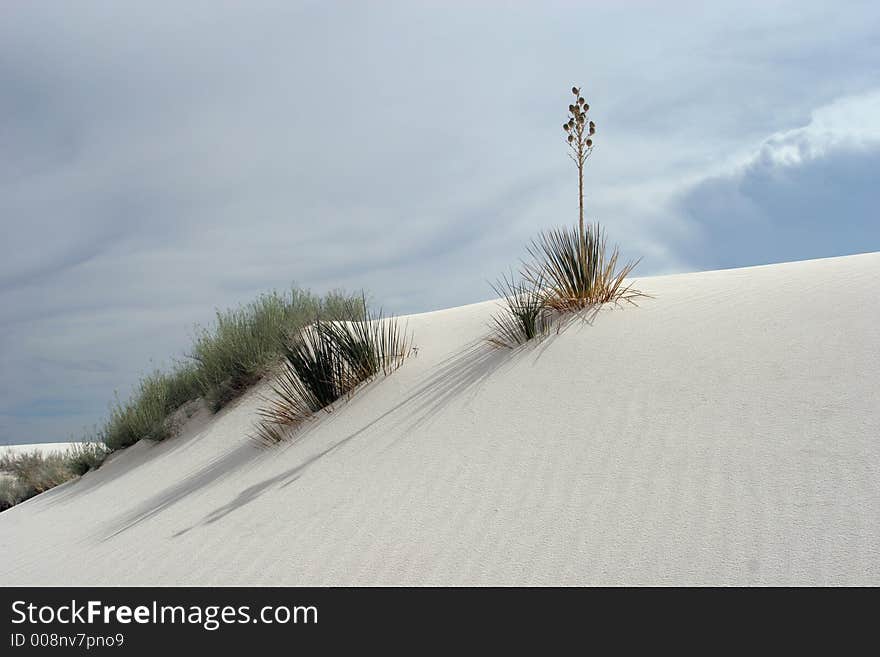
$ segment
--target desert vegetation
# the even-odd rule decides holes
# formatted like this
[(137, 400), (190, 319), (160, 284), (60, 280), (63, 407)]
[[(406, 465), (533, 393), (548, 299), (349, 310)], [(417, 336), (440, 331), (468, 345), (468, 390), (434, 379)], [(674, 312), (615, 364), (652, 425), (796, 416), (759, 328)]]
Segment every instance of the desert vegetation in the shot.
[(157, 371), (143, 378), (129, 400), (123, 403), (118, 401), (112, 406), (108, 420), (99, 437), (112, 451), (128, 446), (141, 439), (164, 440), (175, 433), (174, 415), (185, 403), (202, 397), (214, 412), (218, 411), (265, 375), (282, 357), (286, 336), (292, 331), (298, 331), (316, 318), (327, 319), (358, 318), (359, 307), (355, 297), (336, 290), (322, 297), (305, 290), (293, 288), (285, 293), (272, 292), (259, 296), (255, 301), (237, 308), (217, 312), (214, 324), (208, 327), (197, 327), (193, 345), (185, 362), (179, 363), (168, 372)]
[(292, 332), (296, 332), (317, 318), (329, 320), (357, 319), (360, 307), (355, 296), (337, 290), (321, 297), (304, 290), (294, 288), (285, 294), (275, 292), (262, 295), (256, 300), (242, 307), (217, 313), (213, 326), (198, 329), (189, 357), (195, 364), (195, 380), (200, 394), (217, 410), (239, 395), (264, 375), (269, 367), (278, 362), (286, 336)]
[[(321, 297), (296, 287), (285, 293), (265, 293), (249, 304), (217, 313), (213, 325), (196, 328), (193, 344), (185, 359), (166, 371), (155, 371), (142, 378), (132, 395), (125, 402), (117, 399), (97, 437), (103, 446), (78, 448), (67, 453), (42, 457), (37, 454), (3, 458), (2, 502), (9, 505), (100, 465), (106, 452), (124, 448), (144, 438), (159, 441), (171, 437), (197, 400), (204, 400), (215, 413), (269, 373), (274, 377), (270, 392), (259, 411), (255, 437), (264, 443), (277, 443), (290, 434), (290, 430), (351, 395), (361, 384), (396, 370), (411, 351), (411, 337), (397, 319), (371, 312), (364, 296), (335, 291)], [(585, 222), (584, 193), (584, 167), (593, 150), (597, 124), (589, 118), (590, 107), (576, 86), (563, 128), (567, 145), (578, 174), (578, 223), (574, 228), (562, 227), (541, 232), (528, 247), (529, 258), (516, 275), (504, 276), (493, 287), (502, 300), (502, 310), (492, 318), (492, 344), (512, 348), (545, 335), (555, 321), (567, 314), (600, 304), (632, 299), (640, 294), (625, 281), (638, 262), (621, 262), (617, 246), (609, 247), (601, 226)]]
[(503, 312), (492, 315), (491, 322), (493, 332), (489, 339), (491, 343), (501, 347), (511, 347), (522, 344), (546, 334), (551, 324), (551, 310), (546, 301), (540, 281), (536, 284), (523, 280), (516, 280), (512, 274), (509, 276), (505, 275), (491, 287), (503, 302)]
[(563, 126), (569, 149), (569, 156), (575, 164), (578, 174), (579, 220), (579, 235), (583, 242), (585, 229), (584, 222), (584, 197), (583, 174), (586, 161), (593, 152), (593, 136), (596, 132), (595, 122), (588, 118), (590, 107), (583, 97), (580, 88), (574, 86), (571, 91), (576, 101), (568, 106), (568, 117)]
[(574, 102), (568, 105), (568, 116), (563, 128), (570, 158), (576, 166), (578, 178), (578, 224), (574, 227), (561, 227), (540, 232), (528, 247), (529, 259), (522, 264), (518, 279), (505, 277), (493, 286), (502, 301), (502, 308), (492, 319), (489, 341), (497, 346), (512, 348), (546, 334), (551, 322), (567, 314), (610, 302), (630, 301), (643, 294), (625, 282), (639, 261), (621, 262), (617, 245), (609, 247), (605, 233), (599, 224), (585, 222), (584, 193), (584, 167), (593, 150), (597, 124), (589, 118), (590, 106), (582, 96), (580, 88), (573, 87)]
[(272, 292), (262, 295), (249, 304), (217, 313), (213, 326), (197, 327), (193, 345), (186, 359), (166, 371), (155, 370), (142, 378), (129, 398), (123, 401), (118, 399), (112, 404), (106, 421), (86, 442), (67, 451), (44, 456), (37, 452), (20, 455), (7, 454), (0, 463), (0, 507), (5, 508), (99, 466), (107, 453), (127, 447), (142, 439), (161, 441), (173, 435), (183, 419), (178, 412), (189, 403), (203, 398), (214, 412), (219, 411), (284, 360), (289, 350), (289, 336), (299, 334), (311, 323), (350, 321), (357, 323), (364, 318), (366, 303), (364, 296), (335, 291), (321, 296), (296, 287), (285, 293)]
[(619, 250), (616, 245), (609, 249), (604, 231), (599, 224), (587, 224), (583, 233), (567, 227), (544, 231), (533, 241), (529, 248), (531, 260), (524, 265), (523, 274), (529, 285), (542, 291), (546, 305), (556, 311), (576, 311), (593, 305), (633, 298), (641, 294), (625, 283), (625, 279), (634, 269), (638, 261), (620, 263)]
[(37, 450), (24, 453), (13, 453), (10, 449), (0, 457), (0, 510), (4, 510), (20, 502), (81, 475), (100, 466), (108, 453), (108, 449), (101, 443), (92, 442), (77, 444), (64, 451), (44, 454)]
[(336, 401), (351, 394), (359, 385), (380, 375), (387, 375), (399, 367), (410, 351), (412, 338), (397, 319), (384, 317), (381, 312), (372, 313), (364, 298), (342, 315), (348, 317), (340, 320), (317, 318), (313, 323), (290, 335), (282, 342), (283, 360), (282, 367), (272, 386), (272, 391), (259, 411), (260, 419), (256, 427), (256, 438), (266, 444), (281, 442), (292, 427), (310, 419), (321, 410), (329, 412)]
[(174, 428), (171, 419), (172, 414), (187, 402), (199, 396), (199, 388), (196, 376), (196, 368), (189, 364), (176, 366), (171, 372), (155, 371), (141, 380), (131, 398), (125, 402), (117, 400), (111, 408), (109, 416), (100, 437), (111, 451), (127, 447), (141, 439), (163, 440), (173, 434)]

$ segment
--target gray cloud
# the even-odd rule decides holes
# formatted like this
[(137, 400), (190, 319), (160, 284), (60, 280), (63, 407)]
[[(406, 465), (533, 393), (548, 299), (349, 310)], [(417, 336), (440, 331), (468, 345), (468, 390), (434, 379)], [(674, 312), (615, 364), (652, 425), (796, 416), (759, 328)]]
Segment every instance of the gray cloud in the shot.
[[(0, 323), (0, 442), (64, 439), (99, 420), (115, 390), (125, 396), (140, 374), (186, 352), (194, 322), (210, 322), (214, 310), (296, 282), (319, 289), (367, 287), (390, 311), (413, 312), (489, 298), (487, 281), (517, 262), (528, 239), (540, 228), (570, 221), (575, 215), (574, 177), (560, 138), (566, 88), (583, 81), (599, 127), (598, 147), (588, 169), (588, 214), (603, 221), (627, 253), (644, 255), (642, 273), (722, 265), (726, 254), (693, 247), (715, 194), (731, 196), (727, 160), (751, 156), (771, 134), (808, 124), (815, 108), (880, 87), (879, 11), (874, 3), (855, 3), (829, 16), (824, 3), (683, 3), (507, 4), (266, 2), (51, 3), (14, 1), (6, 5), (0, 28)], [(843, 176), (821, 202), (832, 208), (835, 194), (852, 194), (860, 167), (876, 164), (841, 152), (825, 163)], [(756, 198), (771, 198), (761, 179), (775, 172), (755, 166), (753, 177), (738, 173)], [(765, 251), (742, 244), (743, 259), (785, 259), (785, 244)], [(810, 175), (791, 172), (790, 190), (765, 212), (776, 213)]]
[(872, 150), (839, 149), (821, 158), (792, 166), (785, 166), (763, 159), (734, 175), (707, 180), (688, 192), (681, 201), (681, 209), (692, 220), (695, 227), (693, 238), (681, 246), (683, 258), (701, 268), (733, 267), (841, 255), (880, 250), (880, 224), (877, 213), (880, 201), (876, 172), (880, 170), (880, 147)]
[(880, 168), (880, 91), (843, 98), (815, 110), (806, 126), (771, 135), (750, 159), (720, 174), (707, 178), (683, 191), (674, 206), (690, 228), (688, 235), (680, 240), (678, 248), (683, 259), (702, 267), (729, 267), (822, 257), (880, 250), (880, 224), (877, 220), (880, 192), (876, 184), (876, 173)]

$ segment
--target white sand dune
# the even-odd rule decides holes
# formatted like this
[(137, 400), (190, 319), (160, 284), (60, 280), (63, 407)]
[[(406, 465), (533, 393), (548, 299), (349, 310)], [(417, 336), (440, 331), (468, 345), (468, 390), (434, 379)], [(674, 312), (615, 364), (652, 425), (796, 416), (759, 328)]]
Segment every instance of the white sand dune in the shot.
[(0, 583), (73, 585), (514, 584), (880, 584), (880, 253), (853, 256), (751, 268), (639, 279), (640, 288), (655, 296), (634, 307), (603, 309), (595, 318), (518, 352), (486, 349), (481, 342), (494, 301), (409, 317), (420, 353), (387, 379), (373, 383), (337, 411), (311, 424), (296, 441), (267, 451), (248, 442), (260, 388), (214, 417), (196, 415), (180, 437), (161, 444), (142, 443), (114, 456), (103, 468), (0, 514)]

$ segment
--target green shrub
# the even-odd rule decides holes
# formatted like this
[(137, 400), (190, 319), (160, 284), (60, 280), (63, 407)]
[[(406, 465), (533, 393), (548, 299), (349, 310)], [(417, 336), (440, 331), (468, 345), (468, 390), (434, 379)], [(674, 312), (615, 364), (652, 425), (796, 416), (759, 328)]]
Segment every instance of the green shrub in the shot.
[(33, 495), (33, 492), (29, 495), (24, 486), (14, 477), (0, 473), (0, 512), (24, 500)]
[(62, 451), (45, 454), (36, 449), (30, 452), (13, 453), (10, 449), (0, 457), (0, 511), (7, 508), (96, 468), (104, 461), (108, 451), (101, 443), (81, 443)]
[(262, 295), (255, 301), (239, 308), (217, 313), (215, 324), (210, 328), (199, 328), (190, 356), (196, 363), (196, 376), (201, 394), (217, 411), (260, 379), (281, 357), (281, 347), (288, 335), (298, 332), (316, 317), (335, 319), (349, 316), (354, 298), (338, 291), (329, 293), (323, 299), (307, 291), (294, 288), (284, 295), (276, 292)]
[(172, 413), (189, 400), (198, 397), (199, 391), (195, 368), (191, 366), (180, 366), (168, 374), (157, 371), (141, 380), (135, 393), (127, 403), (117, 402), (111, 409), (111, 413), (103, 432), (104, 441), (111, 450), (127, 447), (141, 439), (163, 440), (172, 434), (169, 418)]
[(36, 449), (30, 452), (13, 454), (8, 452), (0, 460), (0, 469), (17, 479), (24, 489), (35, 494), (45, 491), (66, 481), (73, 477), (66, 460), (61, 453), (50, 453), (45, 455)]
[(361, 318), (338, 321), (328, 321), (320, 319), (288, 339), (284, 346), (284, 365), (272, 387), (273, 395), (259, 411), (261, 418), (257, 425), (257, 437), (265, 443), (276, 443), (283, 439), (285, 429), (300, 423), (322, 409), (328, 410), (333, 403), (342, 397), (351, 394), (358, 385), (381, 374), (387, 375), (401, 365), (410, 350), (410, 339), (396, 318), (384, 318), (380, 312), (373, 316), (363, 299), (353, 314)]
[(190, 357), (192, 362), (178, 365), (168, 373), (157, 371), (143, 378), (130, 398), (125, 402), (117, 401), (111, 408), (110, 415), (102, 432), (103, 440), (111, 450), (127, 447), (141, 439), (164, 440), (174, 432), (171, 415), (187, 402), (202, 396), (217, 411), (261, 378), (282, 356), (282, 349), (289, 334), (298, 332), (316, 317), (331, 319), (357, 318), (361, 316), (356, 297), (335, 290), (322, 297), (294, 288), (285, 294), (274, 292), (262, 295), (252, 303), (217, 314), (215, 324), (208, 328), (198, 328)]
[(107, 457), (109, 451), (103, 443), (88, 442), (74, 445), (64, 454), (69, 469), (75, 476), (80, 476), (99, 467)]

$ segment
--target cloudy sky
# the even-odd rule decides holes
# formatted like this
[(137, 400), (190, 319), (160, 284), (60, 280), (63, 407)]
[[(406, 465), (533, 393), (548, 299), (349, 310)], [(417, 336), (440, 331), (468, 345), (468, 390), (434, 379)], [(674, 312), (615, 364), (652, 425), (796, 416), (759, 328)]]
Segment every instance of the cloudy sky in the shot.
[(720, 268), (880, 250), (880, 2), (453, 2), (193, 2), (53, 2), (4, 0), (0, 39), (0, 443), (67, 440), (103, 419), (115, 391), (125, 398), (140, 375), (185, 354), (196, 323), (210, 322), (214, 311), (295, 282), (319, 290), (366, 287), (389, 310), (412, 313), (490, 298), (489, 280), (516, 263), (536, 230), (577, 220), (576, 178), (560, 132), (573, 82), (581, 84), (598, 127), (597, 147), (587, 169), (588, 218), (603, 222), (627, 256), (642, 256), (641, 275)]

